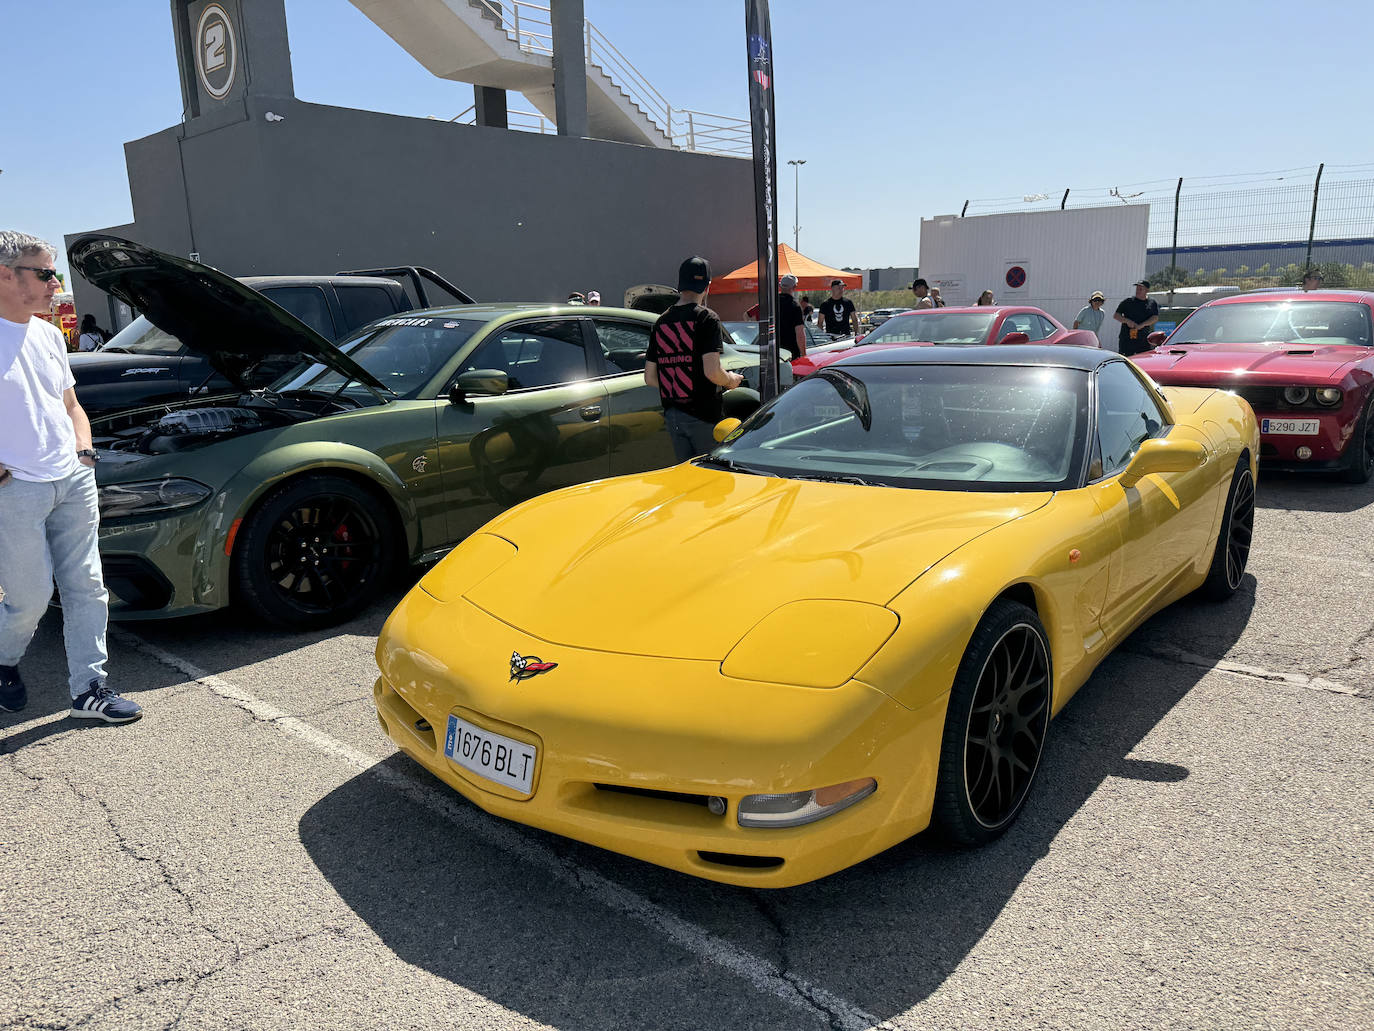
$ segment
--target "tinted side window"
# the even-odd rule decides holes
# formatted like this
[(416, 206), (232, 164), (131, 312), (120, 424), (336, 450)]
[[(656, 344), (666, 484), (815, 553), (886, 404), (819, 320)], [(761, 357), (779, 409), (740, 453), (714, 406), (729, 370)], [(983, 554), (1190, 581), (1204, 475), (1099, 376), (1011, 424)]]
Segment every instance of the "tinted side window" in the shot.
[(1164, 416), (1153, 397), (1125, 362), (1116, 361), (1101, 367), (1097, 379), (1097, 434), (1102, 460), (1102, 475), (1112, 475), (1124, 469), (1143, 440), (1160, 434), (1164, 427)]
[(555, 385), (587, 378), (588, 372), (581, 325), (577, 319), (534, 322), (505, 329), (479, 346), (463, 363), (459, 371), (494, 370), (508, 373), (511, 390)]
[(1039, 339), (1034, 323), (1034, 316), (1024, 313), (1014, 313), (1006, 316), (998, 333), (999, 341), (1004, 338), (1010, 333), (1026, 333), (1031, 340)]
[(1039, 328), (1037, 333), (1031, 334), (1031, 340), (1041, 340), (1046, 339), (1051, 336), (1057, 331), (1055, 326), (1048, 319), (1037, 315), (1034, 319)]
[(597, 320), (595, 326), (604, 356), (609, 367), (620, 372), (639, 372), (644, 369), (651, 327), (647, 325)]
[(336, 293), (339, 301), (344, 324), (341, 330), (345, 333), (380, 318), (394, 314), (396, 307), (392, 295), (382, 287), (370, 285), (336, 285)]
[(263, 293), (302, 322), (314, 329), (328, 340), (333, 341), (338, 337), (324, 292), (317, 287), (277, 287), (264, 289)]

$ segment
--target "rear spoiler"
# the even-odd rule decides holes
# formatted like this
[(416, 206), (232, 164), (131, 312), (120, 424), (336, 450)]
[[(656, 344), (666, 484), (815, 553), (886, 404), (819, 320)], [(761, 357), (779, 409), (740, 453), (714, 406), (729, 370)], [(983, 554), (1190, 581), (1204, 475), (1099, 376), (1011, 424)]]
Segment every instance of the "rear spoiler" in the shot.
[(391, 277), (405, 279), (414, 291), (420, 308), (426, 308), (435, 306), (443, 301), (432, 302), (426, 292), (424, 284), (425, 279), (459, 300), (463, 304), (475, 304), (476, 300), (432, 270), (423, 267), (409, 266), (371, 269), (338, 271), (337, 276), (364, 276)]

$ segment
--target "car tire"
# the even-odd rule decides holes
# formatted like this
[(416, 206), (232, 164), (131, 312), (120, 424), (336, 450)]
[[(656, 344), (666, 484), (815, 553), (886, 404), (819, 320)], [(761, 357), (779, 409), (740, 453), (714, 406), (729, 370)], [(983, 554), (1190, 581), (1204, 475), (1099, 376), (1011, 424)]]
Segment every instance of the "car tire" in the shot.
[(1362, 413), (1349, 445), (1350, 453), (1348, 463), (1341, 472), (1341, 478), (1346, 482), (1360, 484), (1368, 482), (1374, 474), (1374, 418), (1371, 414), (1374, 408), (1373, 400)]
[(1227, 600), (1237, 591), (1244, 577), (1253, 534), (1255, 490), (1248, 459), (1243, 456), (1238, 462), (1233, 475), (1208, 575), (1202, 587), (1202, 592), (1207, 599), (1218, 602)]
[(1038, 615), (1026, 605), (999, 598), (982, 617), (966, 649), (952, 687), (944, 727), (931, 824), (938, 837), (961, 848), (981, 845), (996, 839), (1013, 823), (1031, 792), (1048, 733), (1052, 698), (1052, 664), (1047, 635)]
[(266, 496), (247, 519), (232, 555), (237, 602), (270, 624), (301, 630), (329, 626), (352, 618), (384, 589), (395, 573), (398, 562), (400, 532), (388, 503), (350, 478), (313, 473), (287, 483)]

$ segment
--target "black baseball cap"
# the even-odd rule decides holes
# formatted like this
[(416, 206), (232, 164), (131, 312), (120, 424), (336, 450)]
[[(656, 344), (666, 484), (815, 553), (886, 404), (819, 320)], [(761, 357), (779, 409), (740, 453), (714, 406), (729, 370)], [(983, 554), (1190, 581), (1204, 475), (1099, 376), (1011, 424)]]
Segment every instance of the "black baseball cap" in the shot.
[(701, 293), (706, 291), (709, 286), (711, 278), (710, 266), (707, 260), (696, 255), (685, 260), (680, 266), (678, 278), (678, 289)]
[(917, 278), (912, 282), (911, 288), (913, 291), (917, 288), (922, 286), (929, 287), (929, 285), (924, 278)]

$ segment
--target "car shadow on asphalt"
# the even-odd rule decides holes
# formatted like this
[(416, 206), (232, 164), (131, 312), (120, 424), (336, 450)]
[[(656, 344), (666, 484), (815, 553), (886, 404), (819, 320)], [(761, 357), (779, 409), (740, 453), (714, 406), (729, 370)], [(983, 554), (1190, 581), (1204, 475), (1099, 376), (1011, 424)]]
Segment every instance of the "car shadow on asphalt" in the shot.
[(1306, 513), (1344, 513), (1355, 512), (1374, 505), (1374, 480), (1363, 484), (1352, 484), (1344, 482), (1334, 475), (1317, 473), (1313, 474), (1269, 472), (1261, 468), (1256, 495), (1256, 504), (1258, 508), (1296, 511)]
[[(1211, 669), (1206, 662), (1170, 660), (1166, 646), (1180, 643), (1192, 655), (1219, 660), (1242, 634), (1254, 605), (1255, 581), (1248, 575), (1240, 591), (1223, 606), (1185, 599), (1152, 618), (1109, 657), (1055, 720), (1035, 791), (1020, 819), (1004, 837), (982, 849), (953, 852), (919, 835), (847, 871), (795, 888), (768, 892), (713, 884), (522, 827), (517, 834), (550, 848), (571, 869), (586, 868), (883, 1019), (901, 1014), (937, 990), (989, 930), (1028, 874), (1103, 783), (1115, 777), (1144, 782), (1163, 794), (1190, 775), (1182, 764), (1130, 754)], [(632, 969), (646, 964), (623, 939), (625, 920), (608, 913), (569, 927), (567, 913), (586, 909), (574, 876), (559, 884), (534, 863), (504, 853), (417, 806), (397, 805), (390, 775), (401, 772), (448, 791), (405, 756), (397, 755), (339, 787), (312, 807), (299, 822), (303, 844), (332, 887), (400, 958), (533, 1019), (569, 1031), (607, 1028), (607, 1014), (631, 1014), (642, 993), (630, 968), (622, 979), (586, 976), (568, 954), (621, 954)], [(1080, 823), (1071, 847), (1107, 836), (1101, 862), (1139, 847), (1113, 827)], [(701, 1011), (674, 995), (682, 1027), (694, 1027), (729, 1005), (703, 1000)], [(651, 948), (664, 970), (686, 962), (677, 947), (660, 938)], [(614, 1026), (670, 1026), (666, 1005)], [(594, 984), (592, 992), (550, 990), (550, 977)], [(797, 1012), (779, 1004), (777, 1027), (801, 1027)], [(741, 979), (739, 1002), (758, 994)], [(497, 820), (472, 808), (474, 820)], [(1074, 891), (1057, 894), (1071, 905)]]

